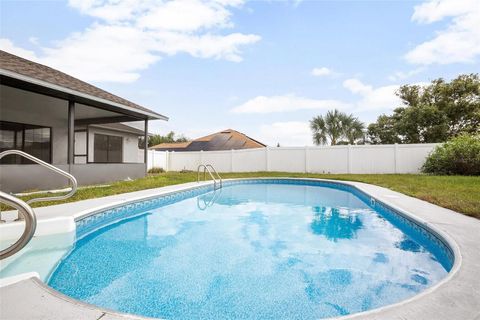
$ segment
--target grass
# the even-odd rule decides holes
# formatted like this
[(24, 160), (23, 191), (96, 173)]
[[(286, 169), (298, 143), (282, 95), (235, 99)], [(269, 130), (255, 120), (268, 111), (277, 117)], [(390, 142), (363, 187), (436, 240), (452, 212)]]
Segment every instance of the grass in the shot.
[[(270, 177), (305, 177), (357, 181), (382, 186), (453, 210), (480, 219), (480, 176), (442, 176), (399, 174), (387, 174), (383, 175), (367, 174), (315, 174), (268, 172), (256, 172), (254, 173), (223, 173), (222, 178)], [(104, 187), (80, 189), (73, 197), (63, 201), (33, 203), (34, 207), (43, 206), (94, 198), (177, 184), (196, 181), (196, 172), (167, 172), (169, 173), (152, 174), (146, 177), (131, 181), (116, 182)], [(45, 196), (45, 194), (34, 194), (36, 195), (21, 197), (25, 200), (35, 197)]]

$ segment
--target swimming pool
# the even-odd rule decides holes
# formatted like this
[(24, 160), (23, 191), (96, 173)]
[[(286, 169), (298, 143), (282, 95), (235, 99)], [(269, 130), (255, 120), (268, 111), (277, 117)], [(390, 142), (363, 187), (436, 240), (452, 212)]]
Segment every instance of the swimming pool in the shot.
[(59, 264), (48, 280), (50, 286), (74, 298), (114, 310), (152, 317), (175, 319), (199, 318), (206, 319), (304, 319), (332, 317), (364, 311), (401, 301), (437, 283), (446, 276), (453, 263), (453, 254), (441, 238), (354, 188), (345, 184), (307, 180), (270, 179), (254, 179), (225, 182), (221, 190), (213, 191), (210, 185), (130, 204), (93, 215), (77, 222), (77, 241), (73, 249)]

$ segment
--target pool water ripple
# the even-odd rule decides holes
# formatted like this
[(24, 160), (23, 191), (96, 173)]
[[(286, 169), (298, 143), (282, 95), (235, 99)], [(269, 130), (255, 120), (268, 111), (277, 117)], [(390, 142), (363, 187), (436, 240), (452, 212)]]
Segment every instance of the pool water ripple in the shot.
[(388, 208), (371, 203), (364, 195), (334, 184), (297, 183), (261, 181), (257, 183), (231, 183), (214, 192), (209, 189), (189, 191), (183, 196), (170, 195), (168, 200), (150, 200), (148, 204), (132, 205), (127, 209), (117, 208), (102, 218), (89, 218), (79, 222), (78, 240), (73, 249), (60, 263), (49, 279), (50, 286), (74, 298), (114, 310), (152, 317), (172, 319), (312, 319), (345, 315), (368, 310), (404, 300), (437, 283), (447, 275), (452, 262), (447, 249), (441, 247), (441, 241), (429, 241), (435, 236), (425, 236), (425, 230), (400, 221)]

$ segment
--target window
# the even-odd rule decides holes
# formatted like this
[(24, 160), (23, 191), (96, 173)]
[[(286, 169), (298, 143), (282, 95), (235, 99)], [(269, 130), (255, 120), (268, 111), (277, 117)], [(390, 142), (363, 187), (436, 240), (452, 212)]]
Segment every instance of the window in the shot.
[[(0, 121), (0, 152), (5, 150), (16, 149), (26, 152), (46, 162), (51, 163), (51, 152), (52, 148), (51, 141), (51, 128), (27, 124), (16, 123), (4, 121)], [(9, 155), (0, 160), (0, 164), (29, 164), (34, 163), (29, 160), (15, 155)]]
[(105, 163), (121, 163), (123, 159), (123, 141), (122, 137), (117, 136), (113, 136), (101, 134), (94, 134), (94, 162)]

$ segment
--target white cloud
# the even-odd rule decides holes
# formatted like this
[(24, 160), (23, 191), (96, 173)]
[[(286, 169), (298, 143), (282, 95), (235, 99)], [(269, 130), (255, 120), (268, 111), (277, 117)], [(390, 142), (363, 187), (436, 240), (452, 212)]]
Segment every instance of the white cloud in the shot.
[(259, 134), (254, 137), (270, 146), (276, 146), (278, 142), (282, 146), (298, 146), (313, 145), (311, 132), (308, 122), (292, 121), (287, 122), (277, 122), (275, 123), (262, 125), (260, 128)]
[(404, 72), (405, 71), (398, 71), (388, 76), (388, 79), (391, 81), (397, 81), (406, 79), (416, 75), (424, 71), (425, 71), (425, 67), (420, 67), (415, 69)]
[(140, 27), (162, 30), (187, 31), (197, 30), (200, 28), (227, 27), (231, 27), (230, 16), (230, 12), (222, 5), (214, 2), (204, 3), (193, 0), (182, 0), (164, 3), (165, 5), (156, 7), (140, 18), (138, 22)]
[(360, 96), (362, 98), (356, 102), (353, 112), (376, 111), (386, 111), (391, 110), (401, 105), (401, 100), (394, 94), (399, 87), (399, 85), (394, 85), (382, 86), (377, 88), (363, 83), (359, 79), (351, 78), (353, 79), (348, 79), (343, 82), (343, 86), (351, 92)]
[(204, 58), (224, 59), (229, 61), (238, 62), (242, 61), (241, 53), (238, 46), (251, 44), (260, 40), (260, 37), (256, 35), (247, 35), (239, 33), (233, 33), (225, 36), (221, 36), (210, 34), (206, 34), (199, 36), (185, 34), (179, 33), (170, 32), (162, 34), (162, 38), (156, 43), (154, 48), (159, 51), (171, 55), (181, 52), (185, 52), (195, 57)]
[(71, 7), (78, 10), (83, 14), (102, 19), (111, 22), (123, 21), (133, 19), (136, 15), (149, 8), (149, 1), (138, 0), (140, 1), (132, 0), (113, 1), (111, 0), (101, 1), (93, 0), (69, 0), (68, 2)]
[(359, 80), (354, 78), (350, 79), (348, 79), (343, 82), (343, 86), (353, 93), (358, 94), (365, 95), (369, 94), (373, 90), (372, 86), (364, 84)]
[(241, 47), (260, 41), (259, 35), (236, 33), (220, 34), (216, 31), (233, 27), (231, 20), (231, 9), (243, 5), (243, 0), (177, 0), (166, 2), (151, 0), (70, 0), (69, 5), (83, 14), (93, 16), (97, 21), (83, 31), (73, 33), (49, 47), (38, 47), (37, 53), (17, 47), (8, 39), (0, 39), (0, 49), (46, 64), (87, 81), (99, 81), (132, 82), (139, 78), (140, 72), (167, 55), (186, 53), (199, 58), (212, 58), (238, 62), (242, 61)]
[(59, 43), (55, 48), (43, 48), (43, 55), (38, 58), (43, 63), (87, 81), (102, 81), (131, 82), (137, 80), (140, 76), (139, 71), (143, 70), (160, 59), (159, 55), (149, 49), (155, 45), (155, 41), (145, 33), (137, 29), (126, 26), (116, 25), (95, 25), (81, 33), (75, 33)]
[(437, 32), (434, 38), (419, 45), (407, 53), (405, 57), (408, 62), (419, 64), (446, 64), (462, 62), (473, 62), (480, 53), (480, 2), (477, 0), (431, 0), (416, 6), (415, 6), (412, 20), (419, 23), (430, 24), (447, 18), (451, 19), (446, 29)]
[(258, 96), (244, 103), (233, 108), (232, 111), (236, 113), (263, 113), (286, 112), (308, 109), (316, 109), (327, 110), (336, 108), (343, 109), (349, 105), (337, 100), (320, 100), (301, 97), (291, 94), (286, 95), (276, 96)]
[(312, 69), (311, 74), (314, 76), (328, 76), (333, 74), (333, 71), (330, 69), (326, 67), (319, 67), (321, 68), (316, 68)]
[(343, 82), (343, 87), (358, 97), (356, 100), (350, 103), (344, 101), (332, 99), (313, 99), (297, 96), (293, 94), (274, 96), (258, 96), (249, 100), (235, 107), (231, 111), (237, 113), (250, 113), (263, 114), (279, 112), (291, 112), (301, 110), (316, 110), (325, 111), (335, 109), (339, 109), (343, 111), (356, 113), (387, 112), (401, 105), (401, 100), (395, 93), (400, 88), (398, 84), (389, 85), (377, 87), (364, 83), (358, 79), (354, 78), (350, 78)]
[(13, 42), (8, 39), (2, 38), (0, 38), (0, 49), (22, 57), (29, 60), (36, 61), (37, 59), (35, 52), (28, 50), (15, 46)]
[(470, 12), (476, 7), (478, 8), (478, 0), (431, 0), (423, 3), (414, 7), (414, 13), (411, 20), (421, 23), (431, 23), (439, 21), (447, 17), (453, 17), (465, 14)]

